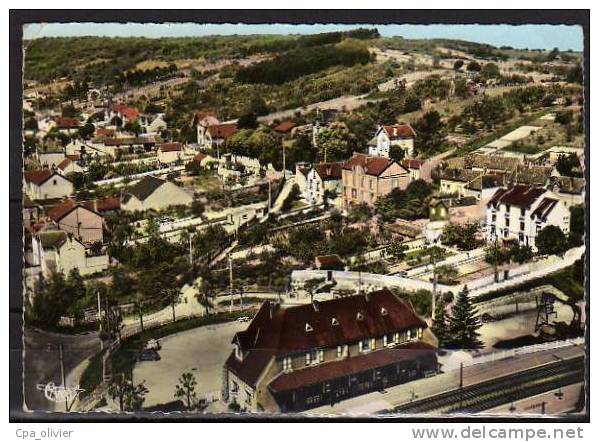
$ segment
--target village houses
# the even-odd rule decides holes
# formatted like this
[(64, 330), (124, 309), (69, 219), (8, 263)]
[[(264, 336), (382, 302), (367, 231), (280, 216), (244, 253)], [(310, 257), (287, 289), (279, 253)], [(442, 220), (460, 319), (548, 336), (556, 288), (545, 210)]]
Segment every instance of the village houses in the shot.
[(40, 169), (42, 170), (28, 171), (24, 172), (24, 179), (25, 193), (33, 200), (39, 200), (63, 198), (72, 195), (74, 191), (73, 185), (68, 179), (56, 172), (49, 169)]
[(414, 141), (416, 134), (412, 127), (408, 124), (396, 124), (394, 125), (383, 125), (378, 128), (373, 139), (368, 143), (369, 151), (369, 155), (389, 158), (389, 154), (391, 146), (398, 146), (404, 151), (406, 159), (414, 156)]
[(132, 186), (128, 190), (124, 195), (121, 205), (122, 210), (128, 211), (161, 210), (170, 206), (181, 205), (188, 205), (192, 203), (193, 197), (180, 187), (173, 183), (153, 176), (148, 175)]

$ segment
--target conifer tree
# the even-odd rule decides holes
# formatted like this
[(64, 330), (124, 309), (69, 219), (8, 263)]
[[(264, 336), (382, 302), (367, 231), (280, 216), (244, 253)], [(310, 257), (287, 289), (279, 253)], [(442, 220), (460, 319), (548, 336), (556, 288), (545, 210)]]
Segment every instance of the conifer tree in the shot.
[(445, 346), (450, 339), (449, 332), (448, 323), (448, 319), (445, 310), (445, 306), (443, 302), (439, 302), (436, 307), (434, 316), (431, 328), (431, 330), (438, 340), (438, 347), (441, 348)]
[(473, 348), (480, 347), (482, 344), (479, 338), (478, 330), (482, 325), (477, 314), (477, 310), (471, 303), (467, 286), (464, 286), (463, 290), (459, 293), (456, 301), (452, 309), (452, 313), (449, 322), (449, 331), (452, 344), (459, 348)]

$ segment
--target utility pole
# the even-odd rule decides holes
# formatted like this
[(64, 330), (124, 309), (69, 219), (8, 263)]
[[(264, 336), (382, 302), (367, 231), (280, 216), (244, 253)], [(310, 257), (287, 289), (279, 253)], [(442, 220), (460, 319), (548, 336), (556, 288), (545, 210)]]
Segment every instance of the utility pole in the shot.
[(233, 309), (233, 275), (232, 260), (232, 256), (230, 252), (228, 255), (229, 272), (230, 286), (230, 313), (232, 313)]
[(190, 232), (189, 237), (189, 257), (190, 267), (193, 267), (193, 244), (192, 246), (193, 233)]
[[(59, 360), (61, 375), (62, 386), (65, 392), (66, 392), (66, 382), (64, 366), (63, 351), (63, 343), (58, 343)], [(69, 409), (68, 399), (65, 393), (65, 411), (68, 411)]]
[(460, 369), (459, 398), (459, 408), (461, 411), (463, 404), (463, 362), (461, 362), (460, 365)]
[(282, 157), (283, 163), (283, 177), (285, 181), (286, 175), (286, 165), (285, 148), (285, 144), (283, 141), (282, 146), (283, 159)]
[(433, 281), (432, 292), (431, 315), (431, 319), (434, 319), (436, 304), (436, 293), (437, 283), (436, 260), (436, 250), (433, 245), (433, 251), (431, 255), (432, 262), (433, 268)]
[(271, 181), (269, 178), (268, 183), (268, 212), (270, 213), (272, 202), (272, 192), (271, 185)]
[(98, 289), (97, 294), (97, 299), (98, 313), (99, 329), (99, 333), (101, 350), (105, 349), (104, 348), (103, 340), (101, 334), (102, 336), (103, 328), (101, 310), (101, 301), (100, 292)]

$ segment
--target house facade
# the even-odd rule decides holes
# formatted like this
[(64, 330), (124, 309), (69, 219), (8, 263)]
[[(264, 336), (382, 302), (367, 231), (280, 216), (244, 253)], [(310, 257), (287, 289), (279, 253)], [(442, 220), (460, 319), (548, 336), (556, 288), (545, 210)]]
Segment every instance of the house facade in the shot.
[(183, 158), (183, 149), (180, 143), (165, 143), (158, 146), (157, 157), (159, 162), (163, 164), (172, 164), (182, 160)]
[(121, 209), (127, 211), (161, 210), (170, 206), (181, 205), (188, 205), (192, 203), (193, 197), (180, 187), (171, 182), (151, 176), (146, 176), (130, 188), (123, 198), (121, 205)]
[(369, 144), (369, 155), (389, 158), (389, 153), (391, 146), (398, 146), (404, 151), (405, 157), (410, 158), (414, 156), (414, 141), (416, 134), (412, 127), (408, 124), (397, 124), (393, 125), (383, 125), (379, 127), (374, 137)]
[(559, 227), (565, 234), (569, 234), (570, 222), (570, 211), (552, 192), (540, 187), (518, 185), (509, 189), (505, 188), (499, 189), (487, 204), (486, 213), (486, 225), (485, 234), (488, 241), (516, 241), (521, 245), (530, 246), (536, 250), (535, 240), (538, 234), (545, 226), (552, 225)]
[(103, 218), (100, 214), (88, 207), (76, 203), (71, 200), (67, 200), (54, 207), (47, 212), (47, 216), (55, 222), (59, 229), (73, 236), (84, 245), (98, 242), (103, 243)]
[(109, 258), (107, 254), (103, 253), (95, 255), (73, 236), (63, 231), (60, 230), (56, 231), (44, 231), (32, 237), (32, 266), (40, 266), (41, 273), (45, 278), (49, 278), (53, 273), (61, 273), (67, 276), (71, 270), (77, 269), (81, 275), (87, 275), (103, 271), (109, 266)]
[(373, 205), (379, 197), (386, 195), (396, 188), (405, 189), (410, 182), (410, 175), (408, 171), (399, 164), (387, 158), (373, 157), (362, 154), (354, 153), (354, 156), (344, 163), (342, 167), (342, 179), (344, 206), (347, 207), (352, 204), (367, 203), (365, 204)]
[(303, 195), (307, 202), (312, 205), (324, 203), (325, 193), (339, 195), (342, 191), (341, 180), (342, 162), (334, 163), (322, 163), (314, 165), (307, 174)]
[(24, 173), (24, 188), (27, 195), (33, 200), (37, 200), (63, 198), (72, 195), (74, 191), (73, 185), (68, 179), (54, 171), (47, 169), (28, 171)]
[(223, 398), (229, 402), (235, 402), (248, 411), (297, 412), (336, 402), (409, 381), (437, 372), (435, 350), (437, 341), (421, 318), (417, 316), (412, 307), (386, 289), (377, 292), (292, 307), (283, 307), (269, 301), (265, 301), (247, 329), (236, 334), (233, 340), (235, 348), (225, 363), (223, 382)]

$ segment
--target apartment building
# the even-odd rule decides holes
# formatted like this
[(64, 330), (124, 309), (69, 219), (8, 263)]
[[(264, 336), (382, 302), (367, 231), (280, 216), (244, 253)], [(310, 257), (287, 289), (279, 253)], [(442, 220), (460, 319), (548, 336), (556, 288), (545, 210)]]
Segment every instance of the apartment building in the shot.
[(399, 164), (387, 158), (369, 156), (359, 153), (356, 153), (342, 165), (342, 182), (343, 188), (344, 206), (347, 207), (352, 204), (367, 203), (365, 204), (373, 205), (379, 197), (386, 195), (396, 188), (403, 189), (407, 187), (411, 180), (409, 171)]
[(565, 234), (569, 233), (570, 213), (565, 204), (551, 192), (544, 188), (530, 186), (518, 185), (511, 188), (500, 188), (487, 204), (486, 215), (486, 234), (487, 240), (492, 241), (499, 239), (503, 241), (515, 240), (522, 245), (527, 245), (535, 249), (535, 239), (539, 232), (548, 225), (554, 225), (560, 228)]

